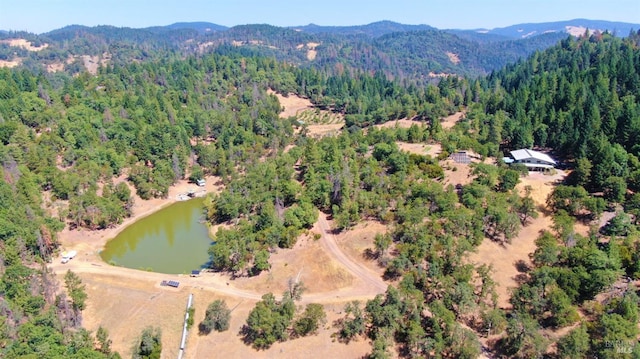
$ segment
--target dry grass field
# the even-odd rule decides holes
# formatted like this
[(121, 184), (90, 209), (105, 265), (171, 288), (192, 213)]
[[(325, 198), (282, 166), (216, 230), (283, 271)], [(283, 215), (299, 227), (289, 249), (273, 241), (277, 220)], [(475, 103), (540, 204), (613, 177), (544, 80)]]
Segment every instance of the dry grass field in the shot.
[[(511, 244), (502, 245), (487, 238), (481, 243), (476, 252), (469, 256), (469, 260), (474, 263), (491, 265), (494, 269), (493, 278), (497, 284), (497, 290), (499, 297), (498, 303), (501, 308), (509, 308), (510, 289), (517, 286), (516, 277), (520, 274), (515, 263), (522, 261), (528, 265), (532, 264), (529, 255), (536, 249), (535, 242), (541, 230), (549, 229), (552, 224), (551, 217), (539, 212), (538, 218), (529, 221), (527, 225), (521, 229), (518, 235), (513, 239)], [(553, 189), (554, 185), (564, 177), (564, 172), (558, 171), (556, 175), (551, 176), (536, 172), (529, 173), (529, 175), (521, 178), (517, 188), (522, 192), (526, 186), (531, 186), (531, 196), (539, 208), (546, 208), (546, 199)]]

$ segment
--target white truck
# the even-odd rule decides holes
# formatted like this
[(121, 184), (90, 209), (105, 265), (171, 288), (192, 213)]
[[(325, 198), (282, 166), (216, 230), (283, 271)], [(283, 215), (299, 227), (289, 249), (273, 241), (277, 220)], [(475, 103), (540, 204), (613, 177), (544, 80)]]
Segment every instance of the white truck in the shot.
[(62, 263), (66, 263), (77, 255), (77, 251), (73, 250), (71, 251), (62, 253)]

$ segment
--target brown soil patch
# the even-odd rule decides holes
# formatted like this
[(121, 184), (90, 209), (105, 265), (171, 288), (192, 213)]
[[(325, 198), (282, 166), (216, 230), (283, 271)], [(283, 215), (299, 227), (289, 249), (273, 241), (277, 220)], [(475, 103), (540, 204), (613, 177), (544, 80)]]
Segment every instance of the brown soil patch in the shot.
[[(364, 338), (346, 345), (334, 341), (330, 336), (337, 330), (331, 327), (331, 323), (342, 316), (343, 303), (324, 305), (327, 316), (327, 324), (320, 329), (317, 335), (274, 344), (269, 350), (257, 351), (242, 343), (239, 333), (256, 301), (220, 295), (204, 288), (195, 286), (183, 286), (177, 289), (164, 287), (142, 280), (132, 279), (122, 280), (122, 276), (105, 274), (83, 274), (81, 276), (89, 298), (84, 314), (83, 326), (94, 332), (101, 326), (107, 329), (113, 342), (113, 350), (118, 351), (124, 359), (130, 357), (132, 348), (143, 329), (149, 325), (162, 328), (162, 358), (177, 358), (181, 338), (185, 307), (190, 293), (194, 294), (195, 323), (188, 336), (184, 358), (212, 358), (223, 352), (226, 358), (270, 358), (277, 357), (320, 358), (329, 357), (352, 358), (361, 357), (372, 349)], [(197, 326), (203, 319), (207, 306), (216, 299), (224, 299), (232, 312), (229, 330), (221, 333), (213, 332), (206, 336), (198, 335)]]
[(306, 45), (308, 49), (307, 54), (307, 58), (309, 61), (313, 61), (316, 57), (317, 56), (317, 52), (316, 47), (320, 45), (319, 43), (310, 42), (306, 44)]
[(336, 136), (340, 133), (340, 131), (344, 125), (344, 123), (335, 123), (333, 124), (312, 124), (307, 126), (307, 132), (308, 136), (313, 137)]
[[(303, 98), (291, 93), (285, 96), (270, 89), (266, 92), (270, 94), (275, 95), (282, 106), (283, 110), (279, 115), (280, 118), (286, 118), (299, 116), (302, 113), (313, 109), (316, 107), (307, 99)], [(344, 121), (340, 115), (331, 121), (335, 123), (310, 123), (306, 124), (307, 131), (307, 135), (314, 137), (334, 136), (338, 134), (344, 125)], [(328, 112), (315, 110), (319, 112), (317, 117), (321, 117)]]
[(39, 51), (44, 49), (48, 47), (49, 45), (45, 43), (38, 47), (33, 46), (33, 44), (25, 39), (8, 39), (0, 41), (1, 43), (5, 43), (13, 47), (19, 47), (25, 49), (29, 51)]
[(466, 111), (461, 111), (453, 114), (442, 119), (441, 122), (441, 126), (446, 129), (450, 129), (451, 128), (466, 115)]
[(214, 42), (204, 42), (206, 43), (199, 44), (198, 47), (199, 51), (201, 52), (205, 51), (208, 47), (210, 47), (214, 45)]
[(98, 56), (96, 56), (82, 55), (81, 57), (83, 61), (83, 63), (85, 67), (90, 74), (95, 75), (97, 74), (97, 70), (100, 63)]
[(589, 233), (592, 229), (599, 230), (603, 227), (613, 218), (617, 215), (617, 211), (608, 211), (603, 213), (597, 221), (593, 221), (590, 223), (585, 223), (577, 221), (574, 226), (574, 231), (578, 234), (587, 237), (589, 236)]
[(268, 93), (275, 95), (280, 103), (284, 107), (283, 111), (279, 114), (280, 118), (287, 118), (295, 116), (300, 112), (307, 109), (312, 109), (314, 106), (308, 99), (302, 98), (294, 94), (289, 94), (285, 96), (274, 91), (269, 88)]
[(58, 62), (53, 62), (55, 63), (48, 64), (46, 67), (47, 72), (51, 73), (52, 72), (59, 72), (64, 70), (64, 63)]
[(440, 163), (443, 168), (445, 175), (445, 179), (443, 183), (445, 186), (450, 184), (454, 186), (462, 185), (466, 185), (470, 183), (474, 179), (471, 175), (471, 169), (468, 164), (464, 164), (456, 163), (451, 160), (446, 160)]
[(390, 121), (380, 124), (374, 125), (374, 127), (379, 128), (397, 128), (395, 127), (402, 128), (409, 128), (414, 124), (420, 127), (426, 125), (426, 123), (424, 122), (414, 120), (404, 119), (400, 119), (398, 120)]
[(375, 251), (374, 239), (377, 234), (384, 234), (388, 232), (387, 226), (377, 221), (367, 220), (356, 225), (355, 227), (336, 236), (337, 243), (344, 253), (354, 260), (356, 260), (364, 265), (370, 270), (382, 276), (384, 272), (384, 268), (377, 264), (377, 260), (367, 258), (367, 250)]
[[(213, 357), (215, 353), (224, 353), (224, 357), (232, 359), (257, 358), (357, 358), (364, 357), (371, 349), (369, 342), (362, 338), (347, 345), (339, 343), (331, 337), (337, 330), (330, 325), (343, 316), (342, 311), (345, 304), (335, 304), (325, 305), (325, 311), (327, 315), (327, 324), (320, 328), (317, 335), (275, 343), (269, 350), (257, 351), (241, 343), (241, 338), (238, 334), (254, 304), (253, 302), (242, 302), (231, 299), (226, 302), (231, 308), (238, 305), (233, 311), (229, 330), (222, 333), (214, 332), (207, 336), (199, 336), (194, 332), (189, 336), (185, 358), (208, 358)], [(196, 323), (202, 320), (206, 307), (211, 300), (195, 293), (196, 311)]]
[(435, 158), (442, 150), (441, 144), (410, 143), (397, 141), (396, 143), (400, 150), (415, 154), (422, 155), (429, 155)]
[(298, 279), (304, 283), (308, 293), (318, 293), (337, 290), (354, 284), (354, 276), (349, 273), (338, 263), (326, 254), (318, 240), (313, 239), (313, 235), (303, 235), (292, 249), (281, 249), (276, 253), (271, 255), (270, 260), (272, 267), (270, 271), (262, 273), (258, 276), (250, 278), (244, 277), (234, 280), (234, 284), (239, 288), (246, 289), (262, 293), (272, 292), (279, 295), (286, 290), (289, 279)]
[(457, 54), (450, 52), (445, 52), (449, 60), (454, 64), (459, 64), (460, 62), (460, 60)]
[(510, 307), (509, 301), (511, 289), (517, 287), (516, 276), (520, 274), (516, 268), (516, 263), (521, 260), (530, 265), (529, 254), (535, 251), (535, 240), (539, 235), (540, 231), (551, 227), (552, 222), (550, 217), (545, 216), (541, 216), (530, 222), (526, 227), (522, 228), (517, 237), (513, 239), (511, 244), (501, 245), (487, 238), (481, 243), (476, 252), (469, 256), (470, 261), (477, 264), (487, 264), (493, 266), (493, 273), (492, 277), (497, 284), (496, 289), (498, 296), (498, 305), (502, 308), (506, 308)]
[(565, 175), (565, 172), (560, 170), (556, 170), (556, 173), (552, 175), (547, 175), (540, 172), (531, 172), (526, 176), (520, 178), (520, 182), (516, 187), (519, 191), (521, 195), (524, 195), (524, 190), (526, 186), (531, 186), (531, 196), (538, 206), (545, 207), (547, 198), (552, 191), (555, 185), (564, 179)]
[(12, 68), (17, 66), (20, 65), (21, 61), (20, 59), (15, 59), (11, 61), (0, 60), (0, 67), (3, 67)]
[[(125, 280), (117, 275), (80, 273), (88, 295), (87, 306), (83, 314), (83, 326), (94, 333), (100, 325), (107, 329), (113, 342), (113, 349), (125, 357), (131, 357), (131, 349), (144, 328), (150, 325), (160, 327), (162, 331), (163, 357), (176, 357), (181, 337), (181, 331), (188, 294), (188, 290), (169, 290), (156, 286), (151, 282), (129, 278)], [(62, 282), (62, 273), (59, 278)]]
[[(517, 237), (513, 239), (511, 244), (499, 244), (487, 238), (481, 243), (476, 252), (469, 256), (470, 261), (477, 264), (487, 264), (493, 266), (493, 279), (497, 282), (498, 305), (503, 308), (509, 308), (510, 289), (517, 287), (516, 277), (520, 274), (515, 266), (517, 262), (522, 261), (527, 264), (531, 264), (529, 255), (536, 250), (535, 242), (541, 231), (550, 229), (552, 222), (551, 217), (540, 214), (538, 218), (530, 221), (526, 226), (521, 229)], [(546, 208), (546, 199), (557, 182), (564, 177), (564, 172), (558, 171), (556, 175), (550, 176), (537, 172), (530, 173), (527, 177), (523, 177), (517, 188), (522, 194), (526, 185), (531, 186), (531, 196), (540, 208)]]
[(591, 29), (581, 26), (565, 26), (566, 32), (575, 37), (579, 37), (585, 34), (585, 33), (588, 29), (590, 33), (592, 33), (598, 29)]

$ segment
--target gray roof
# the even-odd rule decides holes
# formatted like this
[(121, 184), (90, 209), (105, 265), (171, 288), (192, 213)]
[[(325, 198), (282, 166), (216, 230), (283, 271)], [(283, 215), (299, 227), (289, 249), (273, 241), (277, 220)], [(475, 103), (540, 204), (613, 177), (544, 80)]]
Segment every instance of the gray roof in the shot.
[(538, 160), (553, 164), (557, 163), (548, 155), (544, 153), (528, 149), (518, 149), (520, 150), (511, 151), (511, 155), (516, 161), (520, 161), (526, 159), (532, 158)]
[(456, 163), (467, 164), (471, 163), (471, 159), (468, 155), (466, 151), (458, 151), (460, 152), (453, 153), (448, 157), (450, 158), (456, 162)]

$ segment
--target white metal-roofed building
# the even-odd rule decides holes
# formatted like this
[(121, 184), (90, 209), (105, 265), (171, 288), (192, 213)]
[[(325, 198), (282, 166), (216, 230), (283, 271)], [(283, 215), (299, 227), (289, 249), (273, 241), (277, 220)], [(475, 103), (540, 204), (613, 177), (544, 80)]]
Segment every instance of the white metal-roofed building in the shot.
[(532, 150), (528, 149), (518, 149), (520, 150), (511, 151), (510, 154), (513, 159), (513, 163), (517, 163), (522, 164), (529, 168), (534, 170), (538, 169), (541, 170), (554, 168), (557, 163), (547, 154)]

